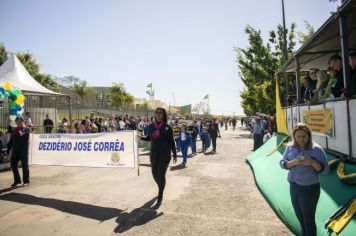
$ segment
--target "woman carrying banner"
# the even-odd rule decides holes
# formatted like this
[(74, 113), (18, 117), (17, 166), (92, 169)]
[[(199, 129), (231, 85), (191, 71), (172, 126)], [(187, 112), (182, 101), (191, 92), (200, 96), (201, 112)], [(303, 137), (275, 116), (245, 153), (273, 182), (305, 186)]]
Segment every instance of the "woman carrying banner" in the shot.
[(296, 215), (300, 223), (303, 236), (313, 236), (317, 235), (316, 229), (315, 216), (316, 209), (320, 194), (319, 172), (328, 172), (329, 168), (325, 153), (322, 147), (312, 142), (312, 137), (310, 128), (305, 124), (298, 123), (293, 130), (293, 142), (287, 147), (282, 159), (280, 162), (280, 166), (285, 169), (289, 170), (288, 176), (288, 180), (290, 183), (290, 192), (292, 204)]
[(11, 153), (11, 166), (13, 173), (14, 178), (14, 182), (10, 187), (16, 187), (21, 184), (21, 180), (18, 169), (18, 163), (20, 160), (23, 172), (23, 186), (27, 186), (29, 183), (29, 174), (28, 159), (28, 155), (29, 137), (30, 129), (24, 125), (24, 120), (21, 116), (15, 119), (17, 127), (12, 131), (9, 142), (7, 146), (7, 153)]
[(167, 124), (167, 114), (165, 108), (157, 108), (155, 112), (155, 119), (153, 123), (149, 126), (147, 137), (139, 136), (142, 140), (151, 142), (150, 155), (151, 168), (153, 177), (158, 186), (159, 189), (156, 207), (157, 208), (162, 204), (163, 196), (163, 192), (165, 187), (166, 181), (165, 175), (169, 164), (171, 160), (171, 152), (173, 152), (173, 163), (176, 163), (177, 157), (176, 149), (173, 136), (173, 131), (171, 127)]

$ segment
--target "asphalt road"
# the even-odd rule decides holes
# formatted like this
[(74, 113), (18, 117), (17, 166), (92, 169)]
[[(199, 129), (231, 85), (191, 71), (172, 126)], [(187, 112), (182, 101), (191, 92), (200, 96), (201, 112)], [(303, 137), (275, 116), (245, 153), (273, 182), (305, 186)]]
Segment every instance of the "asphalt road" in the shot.
[(53, 235), (113, 235), (117, 234), (130, 235), (217, 235), (221, 236), (230, 235), (292, 235), (277, 217), (262, 196), (256, 187), (251, 169), (246, 163), (245, 159), (251, 151), (253, 145), (247, 131), (235, 130), (222, 131), (222, 138), (218, 140), (217, 155), (206, 155), (200, 154), (188, 160), (187, 167), (183, 169), (171, 163), (167, 175), (167, 184), (163, 205), (156, 211), (151, 207), (154, 203), (157, 189), (151, 175), (148, 155), (140, 156), (141, 167), (141, 174), (138, 178), (136, 171), (125, 169), (78, 168), (34, 166), (30, 167), (31, 177), (31, 182), (30, 186), (8, 191), (7, 187), (12, 183), (12, 175), (10, 171), (0, 173), (0, 235), (32, 236)]

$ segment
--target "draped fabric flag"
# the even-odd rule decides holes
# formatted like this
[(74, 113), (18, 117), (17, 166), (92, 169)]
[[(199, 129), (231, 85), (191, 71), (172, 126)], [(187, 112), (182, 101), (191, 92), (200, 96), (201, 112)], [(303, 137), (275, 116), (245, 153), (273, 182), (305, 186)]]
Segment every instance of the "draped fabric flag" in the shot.
[(152, 88), (152, 83), (151, 83), (146, 86), (146, 87), (151, 88)]
[(207, 95), (202, 99), (205, 100), (209, 98), (209, 95)]
[(278, 133), (282, 133), (288, 135), (289, 135), (289, 132), (287, 126), (286, 119), (286, 115), (282, 108), (280, 100), (280, 96), (278, 83), (276, 79), (276, 82), (276, 103), (276, 115), (277, 127)]

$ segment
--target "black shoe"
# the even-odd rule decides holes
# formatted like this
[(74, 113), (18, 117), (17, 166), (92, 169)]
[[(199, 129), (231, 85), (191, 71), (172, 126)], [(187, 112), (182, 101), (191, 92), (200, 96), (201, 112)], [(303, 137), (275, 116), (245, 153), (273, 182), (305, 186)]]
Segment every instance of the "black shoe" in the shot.
[(10, 186), (13, 188), (19, 187), (17, 186), (20, 184), (22, 183), (20, 182), (15, 182)]
[(181, 166), (182, 164), (182, 167), (184, 167), (186, 166), (186, 162), (182, 162)]

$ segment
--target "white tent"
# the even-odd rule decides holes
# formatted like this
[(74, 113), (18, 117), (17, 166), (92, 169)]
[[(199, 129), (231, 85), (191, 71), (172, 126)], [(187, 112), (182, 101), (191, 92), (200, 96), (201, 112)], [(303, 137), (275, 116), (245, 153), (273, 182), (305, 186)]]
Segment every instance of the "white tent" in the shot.
[(25, 95), (49, 96), (66, 96), (66, 95), (54, 92), (46, 88), (36, 81), (28, 72), (17, 57), (13, 53), (3, 64), (0, 68), (0, 85), (4, 85), (6, 82), (10, 82), (17, 88), (21, 89)]

